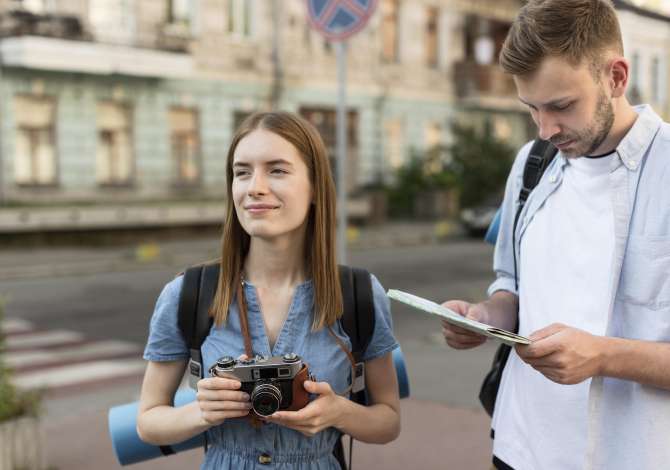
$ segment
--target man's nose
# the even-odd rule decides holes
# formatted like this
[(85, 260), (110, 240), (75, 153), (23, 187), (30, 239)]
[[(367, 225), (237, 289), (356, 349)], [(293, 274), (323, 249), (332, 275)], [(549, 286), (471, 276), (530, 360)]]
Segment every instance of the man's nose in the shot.
[(536, 123), (538, 127), (538, 134), (540, 138), (544, 140), (548, 140), (555, 135), (560, 132), (560, 128), (558, 125), (556, 120), (548, 113), (538, 112), (537, 117)]

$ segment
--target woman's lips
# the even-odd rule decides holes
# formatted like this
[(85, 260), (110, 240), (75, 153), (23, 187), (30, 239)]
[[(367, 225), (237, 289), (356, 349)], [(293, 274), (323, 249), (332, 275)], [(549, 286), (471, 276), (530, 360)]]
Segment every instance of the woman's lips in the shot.
[(260, 213), (265, 212), (276, 209), (278, 206), (266, 204), (255, 204), (251, 205), (245, 206), (245, 210), (246, 210), (251, 213)]

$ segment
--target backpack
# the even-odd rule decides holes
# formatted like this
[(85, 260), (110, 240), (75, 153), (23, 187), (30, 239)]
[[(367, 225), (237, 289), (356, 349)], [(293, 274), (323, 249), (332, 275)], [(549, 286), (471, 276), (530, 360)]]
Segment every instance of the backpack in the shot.
[[(519, 217), (527, 199), (532, 191), (540, 181), (544, 172), (553, 160), (559, 150), (548, 141), (536, 139), (532, 146), (525, 164), (522, 181), (522, 186), (518, 198), (518, 205), (514, 220), (512, 236), (512, 242), (514, 261), (515, 286), (518, 292), (518, 284), (516, 250), (516, 229)], [(496, 352), (491, 367), (484, 379), (479, 392), (479, 399), (486, 412), (492, 417), (496, 400), (502, 377), (503, 371), (511, 351), (511, 347), (501, 343)], [(494, 438), (494, 430), (491, 428), (491, 438)], [(518, 332), (518, 322), (514, 332)]]
[[(184, 274), (178, 309), (178, 324), (189, 349), (191, 357), (188, 364), (189, 380), (192, 386), (205, 375), (202, 362), (201, 346), (209, 333), (213, 320), (209, 315), (209, 310), (217, 288), (220, 263), (197, 266), (187, 269)], [(356, 366), (352, 383), (359, 385), (352, 388), (351, 400), (362, 405), (367, 405), (367, 396), (364, 384), (364, 372), (362, 358), (372, 337), (375, 324), (375, 313), (370, 274), (366, 270), (347, 266), (338, 266), (343, 300), (343, 314), (340, 320), (342, 327), (350, 339), (352, 346), (352, 353)], [(343, 469), (350, 468), (353, 440), (350, 436), (349, 447), (349, 467), (346, 463), (341, 438), (337, 441), (333, 453)]]

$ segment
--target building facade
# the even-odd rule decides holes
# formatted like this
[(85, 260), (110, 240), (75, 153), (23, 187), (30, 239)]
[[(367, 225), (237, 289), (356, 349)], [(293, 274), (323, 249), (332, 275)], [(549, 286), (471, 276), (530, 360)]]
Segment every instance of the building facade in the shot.
[[(220, 200), (224, 193), (225, 156), (234, 128), (252, 111), (275, 108), (299, 112), (319, 128), (330, 150), (334, 150), (337, 92), (335, 47), (309, 26), (304, 0), (0, 0), (0, 204), (25, 203), (45, 204), (171, 200)], [(451, 124), (489, 125), (498, 137), (518, 146), (535, 134), (526, 110), (518, 102), (512, 80), (497, 68), (497, 55), (521, 0), (381, 0), (368, 26), (348, 41), (348, 190), (353, 193), (369, 185), (391, 181), (394, 172), (414, 152), (449, 143)], [(632, 51), (634, 94), (650, 101), (667, 116), (668, 18), (618, 0), (627, 51)], [(651, 27), (638, 28), (639, 21), (648, 21)]]

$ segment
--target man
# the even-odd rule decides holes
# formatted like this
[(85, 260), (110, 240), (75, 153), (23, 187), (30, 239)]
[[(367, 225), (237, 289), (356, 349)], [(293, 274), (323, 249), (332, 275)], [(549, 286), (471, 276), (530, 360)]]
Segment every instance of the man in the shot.
[[(507, 182), (494, 264), (497, 279), (490, 287), (488, 300), (475, 304), (454, 300), (444, 304), (462, 315), (529, 336), (533, 344), (514, 348), (505, 368), (492, 420), (494, 465), (497, 469), (536, 470), (602, 469), (615, 470), (670, 468), (670, 126), (659, 118), (649, 106), (632, 107), (624, 96), (630, 77), (616, 14), (608, 0), (530, 0), (521, 10), (511, 28), (500, 55), (501, 67), (513, 76), (521, 102), (528, 106), (541, 138), (551, 141), (560, 151), (525, 204), (512, 235), (523, 169), (531, 144), (521, 148)], [(482, 344), (485, 338), (444, 323), (443, 330), (448, 345), (461, 350)]]

